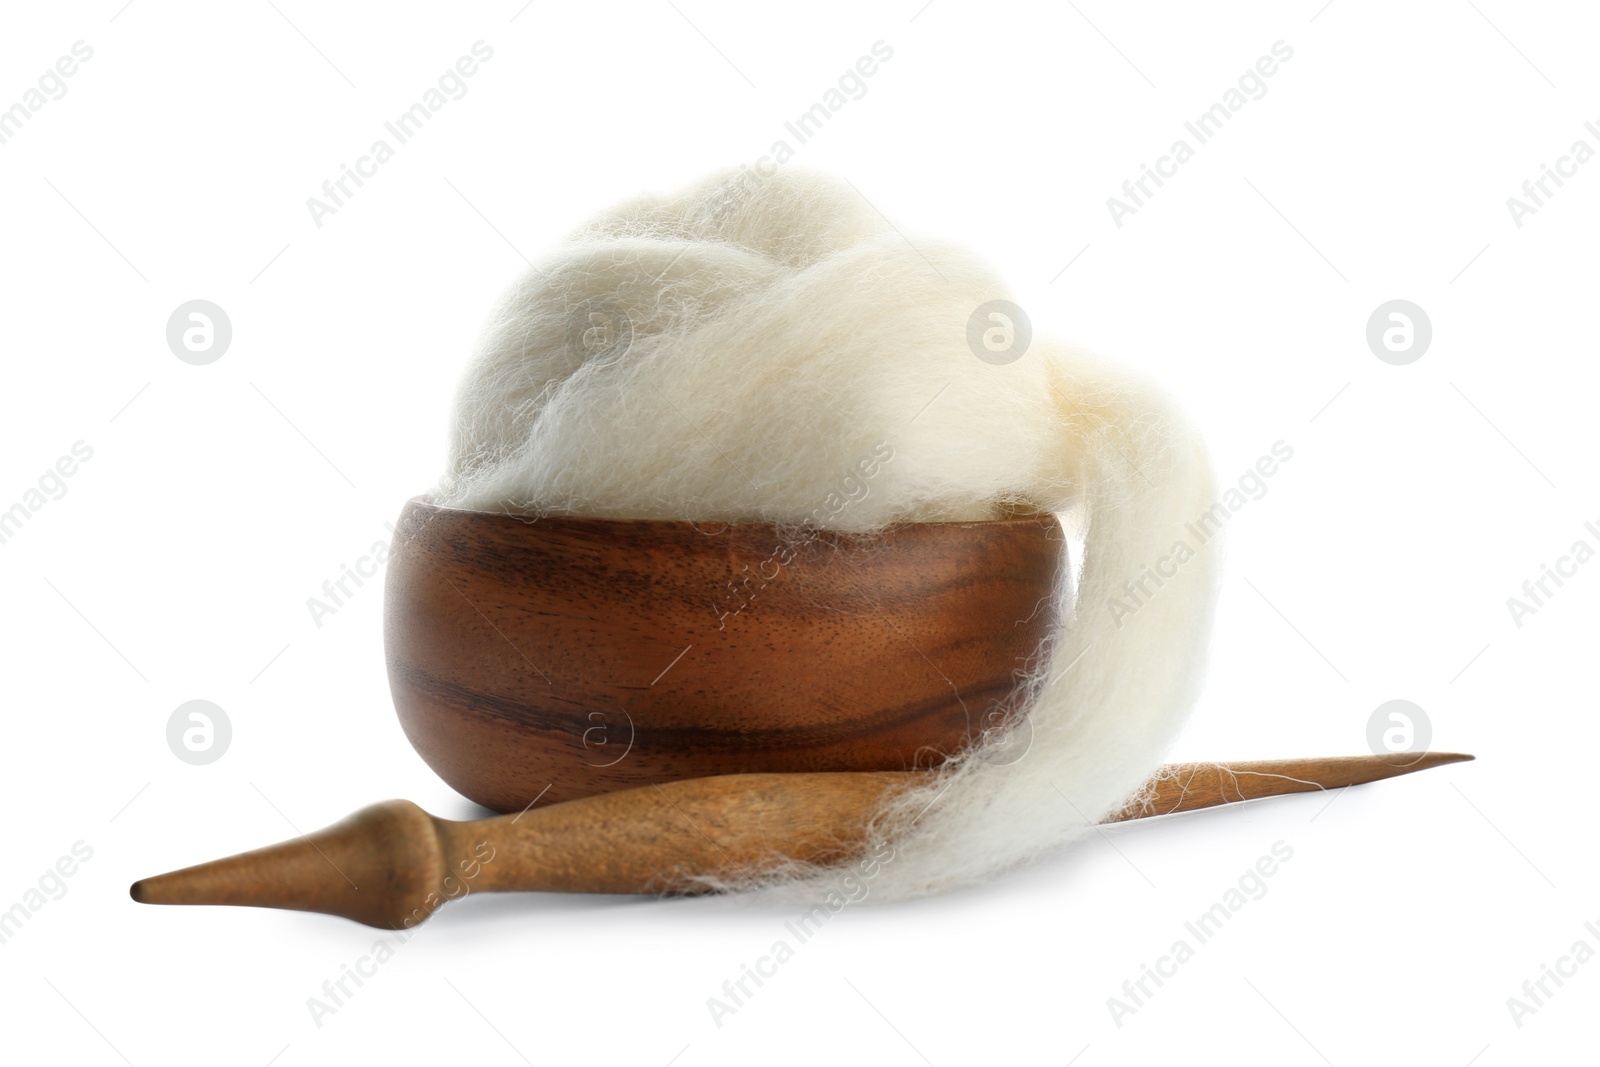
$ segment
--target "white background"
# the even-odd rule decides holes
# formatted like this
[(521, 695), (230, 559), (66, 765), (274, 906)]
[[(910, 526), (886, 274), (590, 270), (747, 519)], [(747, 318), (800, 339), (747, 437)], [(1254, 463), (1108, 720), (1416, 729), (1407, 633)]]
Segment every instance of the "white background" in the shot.
[[(79, 39), (94, 55), (1, 149), (0, 510), (15, 504), (80, 439), (94, 454), (0, 551), (5, 668), (3, 910), (80, 840), (94, 853), (0, 950), (0, 1046), (76, 1063), (617, 1062), (1146, 1063), (1173, 1056), (1296, 1064), (1496, 1064), (1592, 1061), (1600, 962), (1586, 964), (1518, 1027), (1506, 1002), (1600, 923), (1588, 784), (1597, 738), (1592, 663), (1600, 562), (1587, 564), (1518, 628), (1505, 603), (1600, 521), (1594, 471), (1596, 160), (1516, 227), (1505, 202), (1600, 120), (1594, 15), (1577, 5), (1349, 0), (1208, 5), (958, 3), (755, 5), (682, 0), (629, 4), (321, 5), (107, 0), (87, 5), (7, 5), (0, 31), (0, 107), (10, 107)], [(389, 707), (375, 582), (317, 628), (305, 604), (442, 470), (447, 399), (490, 302), (530, 259), (590, 213), (644, 189), (670, 191), (716, 167), (756, 160), (879, 39), (894, 55), (793, 161), (843, 173), (905, 230), (967, 241), (1003, 270), (1036, 327), (1119, 357), (1170, 384), (1205, 427), (1225, 483), (1282, 439), (1295, 455), (1229, 526), (1228, 563), (1207, 690), (1174, 756), (1218, 760), (1366, 752), (1366, 719), (1383, 700), (1415, 700), (1431, 718), (1435, 748), (1475, 751), (1479, 761), (1349, 791), (1122, 827), (1018, 876), (943, 900), (843, 911), (719, 1028), (706, 1000), (771, 947), (792, 914), (729, 902), (478, 896), (444, 910), (320, 1027), (306, 1001), (371, 948), (376, 932), (338, 919), (265, 910), (141, 908), (125, 892), (135, 878), (292, 836), (394, 795), (456, 819), (477, 814), (413, 754)], [(305, 204), (481, 38), (495, 53), (451, 103), (319, 229)], [(1138, 214), (1115, 226), (1105, 203), (1281, 39), (1294, 57)], [(1281, 839), (1294, 855), (1212, 941), (1119, 1027), (1106, 1003)], [(1363, 337), (1372, 309), (1395, 297), (1418, 302), (1433, 321), (1432, 347), (1408, 367), (1379, 362)], [(232, 347), (209, 367), (180, 363), (164, 341), (171, 310), (197, 297), (221, 304), (233, 322)], [(195, 697), (223, 706), (235, 736), (218, 763), (189, 767), (166, 748), (167, 716)]]

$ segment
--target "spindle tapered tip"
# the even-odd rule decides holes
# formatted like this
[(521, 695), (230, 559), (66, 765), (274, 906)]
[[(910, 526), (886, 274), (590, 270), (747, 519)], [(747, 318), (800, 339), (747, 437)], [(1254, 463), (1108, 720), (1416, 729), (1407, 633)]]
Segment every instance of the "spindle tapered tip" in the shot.
[(390, 801), (364, 809), (334, 826), (294, 840), (136, 881), (130, 887), (130, 896), (138, 903), (167, 905), (180, 904), (238, 905), (311, 911), (344, 916), (371, 926), (393, 929), (412, 926), (426, 918), (442, 899), (432, 891), (447, 873), (435, 820), (420, 808), (406, 801)]
[(1104, 822), (1119, 822), (1289, 794), (1334, 789), (1373, 782), (1453, 763), (1474, 760), (1471, 754), (1427, 751), (1338, 757), (1234, 762), (1227, 765), (1212, 763), (1175, 764), (1163, 768), (1122, 810), (1107, 817)]
[(1417, 754), (1400, 753), (1380, 758), (1399, 768), (1402, 773), (1417, 770), (1423, 770), (1442, 765), (1475, 760), (1475, 755), (1466, 753), (1425, 752)]

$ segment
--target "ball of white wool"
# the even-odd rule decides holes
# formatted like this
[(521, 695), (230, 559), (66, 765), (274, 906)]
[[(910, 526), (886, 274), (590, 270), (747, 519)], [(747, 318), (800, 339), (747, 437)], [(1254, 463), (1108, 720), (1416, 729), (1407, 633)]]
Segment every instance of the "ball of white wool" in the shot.
[[(893, 861), (874, 868), (869, 895), (878, 901), (922, 895), (980, 881), (1080, 836), (1139, 789), (1158, 765), (1195, 695), (1211, 610), (1219, 550), (1211, 538), (1131, 614), (1124, 587), (1180, 542), (1213, 501), (1205, 449), (1165, 397), (1124, 372), (1038, 336), (1012, 361), (983, 359), (968, 330), (980, 306), (1010, 297), (1003, 283), (972, 254), (928, 238), (903, 236), (845, 181), (787, 169), (771, 176), (720, 175), (673, 197), (642, 197), (597, 216), (526, 273), (496, 309), (456, 401), (449, 464), (433, 498), (445, 506), (537, 514), (771, 522), (867, 532), (893, 523), (990, 519), (1018, 505), (1052, 512), (1083, 505), (1088, 521), (1075, 608), (1032, 679), (1024, 737), (1004, 737), (950, 764), (879, 812), (875, 831), (893, 846)], [(847, 870), (776, 863), (761, 879), (762, 893), (809, 900), (821, 899)], [(834, 508), (841, 483), (885, 445), (893, 451), (864, 494)]]

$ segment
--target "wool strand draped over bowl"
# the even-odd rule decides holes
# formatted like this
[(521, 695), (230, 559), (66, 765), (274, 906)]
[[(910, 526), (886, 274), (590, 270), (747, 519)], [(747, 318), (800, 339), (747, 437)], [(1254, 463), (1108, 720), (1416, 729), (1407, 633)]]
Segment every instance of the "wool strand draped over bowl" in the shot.
[[(1000, 733), (927, 775), (925, 784), (893, 795), (872, 820), (877, 849), (867, 893), (878, 901), (929, 895), (985, 880), (1085, 835), (1102, 817), (1121, 808), (1157, 768), (1197, 694), (1219, 563), (1216, 537), (1199, 544), (1187, 525), (1206, 516), (1215, 494), (1205, 449), (1182, 412), (1158, 390), (1122, 369), (1041, 336), (1018, 359), (1000, 366), (977, 357), (967, 342), (968, 321), (981, 304), (1010, 297), (1004, 283), (969, 252), (927, 238), (902, 236), (847, 181), (786, 169), (768, 177), (721, 174), (675, 196), (639, 198), (594, 217), (520, 279), (495, 310), (455, 402), (449, 462), (432, 498), (441, 506), (542, 515), (753, 522), (869, 533), (895, 523), (994, 520), (1022, 509), (1059, 512), (1082, 505), (1087, 522), (1073, 608), (1024, 676), (1027, 742)], [(806, 866), (777, 855), (755, 878), (757, 894), (811, 902), (825, 899), (854, 868)], [(1180, 562), (1153, 581), (1148, 570), (1181, 544)], [(862, 460), (889, 449), (893, 456), (863, 482)], [(590, 326), (610, 334), (590, 345)]]

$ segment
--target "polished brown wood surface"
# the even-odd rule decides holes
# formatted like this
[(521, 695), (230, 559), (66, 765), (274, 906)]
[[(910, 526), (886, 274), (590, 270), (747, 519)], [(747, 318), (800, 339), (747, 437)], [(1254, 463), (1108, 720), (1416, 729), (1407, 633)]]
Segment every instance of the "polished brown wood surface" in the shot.
[(409, 502), (399, 520), (387, 576), (385, 635), (391, 691), (406, 734), (431, 767), (464, 795), (496, 811), (519, 811), (537, 798), (552, 803), (643, 785), (718, 775), (776, 772), (902, 771), (931, 765), (1004, 721), (1023, 697), (1018, 681), (1060, 621), (1058, 590), (1066, 559), (1065, 537), (1055, 517), (1035, 515), (989, 522), (906, 524), (868, 536), (809, 530), (801, 539), (765, 524), (525, 517), (441, 508), (419, 499)]

